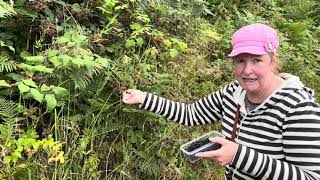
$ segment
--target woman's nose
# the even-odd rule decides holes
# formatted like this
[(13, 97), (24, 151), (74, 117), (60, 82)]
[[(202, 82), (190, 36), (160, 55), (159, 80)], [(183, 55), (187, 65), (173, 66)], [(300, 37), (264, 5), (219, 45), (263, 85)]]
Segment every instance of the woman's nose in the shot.
[(248, 74), (252, 73), (252, 64), (248, 63), (246, 63), (244, 67), (243, 72), (244, 74)]

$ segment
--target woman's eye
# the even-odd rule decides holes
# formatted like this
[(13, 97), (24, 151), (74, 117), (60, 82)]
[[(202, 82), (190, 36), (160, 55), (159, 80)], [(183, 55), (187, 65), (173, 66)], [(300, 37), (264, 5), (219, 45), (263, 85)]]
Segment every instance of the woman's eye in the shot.
[(242, 59), (239, 59), (235, 60), (236, 65), (237, 64), (240, 64), (244, 62), (244, 60)]
[(261, 59), (254, 59), (254, 63), (258, 63), (262, 61)]

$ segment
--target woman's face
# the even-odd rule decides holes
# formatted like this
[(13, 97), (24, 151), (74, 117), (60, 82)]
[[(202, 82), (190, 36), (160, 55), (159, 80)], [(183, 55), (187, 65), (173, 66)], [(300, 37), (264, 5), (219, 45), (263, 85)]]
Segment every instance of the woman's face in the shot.
[(255, 95), (264, 94), (268, 91), (271, 86), (272, 82), (274, 79), (275, 75), (273, 72), (274, 66), (274, 61), (272, 61), (270, 56), (269, 54), (263, 55), (254, 55), (245, 53), (237, 56), (233, 58), (234, 64), (234, 71), (235, 77), (243, 88), (249, 93)]

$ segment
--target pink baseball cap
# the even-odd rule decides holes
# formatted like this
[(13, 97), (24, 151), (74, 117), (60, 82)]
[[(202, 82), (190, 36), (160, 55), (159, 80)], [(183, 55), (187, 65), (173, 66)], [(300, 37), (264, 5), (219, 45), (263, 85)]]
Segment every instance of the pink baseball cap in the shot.
[(232, 45), (233, 49), (231, 53), (227, 56), (232, 57), (233, 57), (238, 55), (242, 53), (247, 53), (257, 55), (262, 55), (267, 54), (271, 52), (275, 53), (277, 50), (279, 46), (279, 39), (276, 31), (272, 28), (266, 25), (262, 24), (252, 24), (243, 27), (238, 30), (233, 34), (232, 39)]

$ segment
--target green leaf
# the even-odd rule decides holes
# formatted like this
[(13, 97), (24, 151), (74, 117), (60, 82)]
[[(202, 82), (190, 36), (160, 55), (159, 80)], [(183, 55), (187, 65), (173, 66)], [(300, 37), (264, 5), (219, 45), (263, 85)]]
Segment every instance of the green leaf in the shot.
[(138, 30), (142, 28), (140, 24), (136, 23), (134, 23), (130, 25), (130, 28), (133, 30)]
[(67, 38), (62, 36), (63, 37), (58, 37), (57, 40), (58, 45), (59, 44), (63, 44), (68, 42), (71, 41)]
[(39, 102), (42, 103), (43, 99), (44, 99), (44, 95), (40, 93), (37, 89), (31, 88), (30, 92), (33, 98)]
[(3, 159), (3, 163), (6, 164), (10, 163), (12, 159), (12, 157), (10, 156), (5, 156)]
[(133, 135), (134, 136), (130, 136), (130, 140), (132, 143), (136, 143), (138, 141), (137, 137)]
[(95, 62), (99, 63), (100, 64), (105, 68), (108, 68), (109, 66), (110, 59), (106, 58), (103, 58), (99, 57), (97, 58), (96, 58)]
[(53, 88), (51, 87), (50, 87), (45, 84), (42, 85), (40, 90), (42, 91), (40, 92), (47, 92), (51, 90)]
[(141, 38), (137, 38), (136, 41), (138, 46), (142, 46), (144, 42), (145, 41)]
[(20, 152), (24, 151), (23, 150), (23, 146), (19, 145), (15, 151)]
[(68, 41), (72, 39), (72, 31), (70, 30), (71, 31), (66, 31), (63, 36), (63, 37), (68, 39)]
[(59, 51), (54, 49), (52, 51), (51, 49), (48, 53), (48, 58), (54, 57), (57, 56), (57, 55)]
[(16, 14), (16, 13), (11, 4), (12, 3), (7, 2), (9, 3), (7, 3), (2, 0), (0, 2), (0, 18), (3, 18), (11, 16), (15, 14)]
[(38, 150), (41, 144), (42, 146), (43, 142), (41, 141), (36, 141), (36, 142), (32, 144), (32, 147), (36, 150)]
[(21, 152), (17, 151), (14, 151), (12, 154), (13, 157), (21, 158), (22, 156), (21, 157)]
[(105, 48), (107, 49), (106, 50), (111, 53), (113, 53), (115, 49), (114, 47), (110, 46)]
[(80, 12), (81, 11), (81, 7), (78, 3), (74, 3), (72, 6), (72, 10), (75, 12)]
[(133, 130), (129, 130), (127, 133), (127, 135), (130, 139), (131, 143), (136, 143), (137, 141), (138, 140), (136, 135), (134, 131)]
[(0, 80), (0, 86), (5, 87), (10, 87), (10, 85), (4, 80)]
[(82, 59), (83, 58), (85, 60), (93, 61), (94, 60), (94, 56), (93, 55), (88, 53), (88, 54), (83, 55)]
[(87, 70), (91, 72), (96, 65), (96, 62), (86, 59), (84, 59), (84, 64), (87, 69)]
[(52, 89), (55, 94), (56, 95), (60, 97), (63, 97), (68, 95), (69, 94), (68, 90), (64, 89), (66, 88), (58, 87), (53, 87), (53, 89)]
[(66, 3), (64, 1), (60, 0), (55, 0), (54, 2), (63, 6), (66, 6)]
[(171, 47), (172, 43), (171, 44), (170, 40), (164, 39), (163, 42), (165, 46), (170, 47)]
[(78, 36), (77, 34), (73, 40), (74, 41), (79, 44), (81, 44), (87, 40), (88, 38), (88, 37), (84, 35), (78, 34)]
[(10, 78), (17, 82), (20, 81), (22, 81), (24, 77), (22, 75), (13, 73), (9, 73), (5, 75), (5, 76)]
[(180, 49), (180, 50), (185, 51), (187, 47), (187, 44), (183, 42), (179, 42), (178, 45)]
[(50, 111), (54, 109), (57, 105), (57, 100), (56, 100), (54, 95), (52, 94), (46, 94), (45, 96), (46, 104), (49, 111), (50, 109)]
[(29, 79), (27, 80), (23, 80), (22, 82), (26, 85), (30, 87), (32, 87), (36, 88), (37, 86), (35, 82), (33, 80)]
[(21, 8), (15, 8), (15, 10), (19, 16), (19, 17), (23, 17), (23, 16), (35, 19), (36, 18), (38, 18), (38, 14), (35, 12), (28, 11)]
[(37, 133), (35, 129), (28, 129), (26, 133), (26, 136), (34, 139), (38, 138), (39, 136)]
[(50, 68), (45, 67), (47, 66), (40, 65), (36, 65), (38, 66), (33, 66), (32, 70), (36, 72), (42, 72), (49, 73), (49, 74), (53, 73), (54, 69)]
[(176, 38), (171, 38), (171, 40), (173, 43), (174, 44), (178, 43), (180, 41)]
[(19, 159), (17, 158), (19, 157), (15, 156), (10, 157), (12, 158), (12, 162), (14, 163)]
[(41, 65), (37, 65), (35, 66), (22, 63), (18, 65), (19, 68), (24, 70), (29, 76), (32, 76), (34, 72), (43, 72), (51, 74), (52, 73), (54, 69), (50, 68), (48, 68), (45, 66)]
[(59, 55), (59, 61), (60, 59), (65, 67), (69, 62), (70, 62), (72, 58), (70, 56), (66, 55), (62, 54), (64, 55)]
[(204, 29), (199, 31), (201, 32), (201, 33), (205, 35), (209, 38), (215, 40), (220, 40), (221, 38), (220, 34), (216, 32), (209, 29)]
[(28, 57), (32, 55), (30, 53), (26, 51), (22, 51), (20, 54), (20, 58), (21, 56), (24, 60), (27, 56)]
[(126, 56), (128, 55), (124, 55), (122, 61), (123, 59), (123, 63), (127, 65), (131, 63), (132, 59), (133, 58)]
[(135, 46), (135, 41), (131, 39), (127, 40), (127, 41), (125, 45), (126, 48), (131, 48), (129, 47)]
[(14, 50), (13, 46), (11, 46), (7, 45), (4, 41), (0, 40), (0, 46), (3, 47), (8, 47), (11, 51), (15, 52), (15, 48)]
[(24, 70), (25, 71), (32, 71), (32, 68), (33, 66), (23, 63), (22, 63), (18, 65), (19, 68)]
[(169, 51), (170, 57), (174, 58), (178, 55), (178, 51), (175, 49), (170, 49)]
[(59, 57), (56, 56), (52, 56), (54, 57), (51, 57), (48, 59), (50, 63), (51, 62), (54, 66), (55, 67), (57, 67), (63, 63), (57, 58)]
[(30, 87), (25, 85), (26, 84), (20, 83), (18, 83), (18, 88), (20, 92), (20, 94), (22, 94), (30, 91)]
[(75, 57), (77, 58), (74, 58), (71, 60), (73, 64), (77, 65), (78, 69), (79, 68), (85, 64), (84, 60), (79, 56)]
[(24, 145), (24, 147), (27, 146), (29, 147), (30, 146), (35, 142), (37, 141), (33, 138), (19, 138), (17, 144), (19, 145), (16, 151), (22, 152), (23, 148)]
[(155, 56), (154, 57), (159, 53), (157, 49), (154, 47), (153, 46), (150, 50), (150, 51), (151, 56)]
[(128, 4), (124, 4), (120, 6), (117, 6), (116, 5), (115, 10), (128, 9)]
[(67, 47), (72, 47), (76, 45), (76, 42), (68, 42), (67, 45)]
[(25, 57), (25, 60), (28, 62), (36, 64), (42, 63), (44, 61), (44, 57), (42, 56), (27, 56), (29, 57)]

